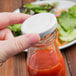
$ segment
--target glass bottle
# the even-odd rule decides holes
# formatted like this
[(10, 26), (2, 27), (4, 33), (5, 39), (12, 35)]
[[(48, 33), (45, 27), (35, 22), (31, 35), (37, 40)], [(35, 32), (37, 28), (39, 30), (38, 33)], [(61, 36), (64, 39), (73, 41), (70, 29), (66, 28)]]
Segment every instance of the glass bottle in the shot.
[(39, 43), (35, 45), (34, 45), (28, 49), (27, 65), (28, 75), (31, 76), (66, 76), (66, 70), (65, 63), (63, 57), (56, 44), (55, 37), (56, 39), (56, 32), (54, 31), (53, 33), (48, 35), (41, 39), (40, 43)]
[(64, 59), (56, 44), (55, 37), (56, 39), (56, 30), (55, 32), (57, 23), (56, 17), (52, 14), (48, 13), (39, 13), (41, 14), (37, 14), (31, 17), (24, 22), (21, 28), (22, 29), (22, 33), (24, 34), (29, 33), (38, 33), (40, 35), (41, 39), (42, 40), (38, 43), (34, 45), (28, 49), (28, 53), (26, 65), (27, 66), (28, 76), (66, 76), (66, 69)]

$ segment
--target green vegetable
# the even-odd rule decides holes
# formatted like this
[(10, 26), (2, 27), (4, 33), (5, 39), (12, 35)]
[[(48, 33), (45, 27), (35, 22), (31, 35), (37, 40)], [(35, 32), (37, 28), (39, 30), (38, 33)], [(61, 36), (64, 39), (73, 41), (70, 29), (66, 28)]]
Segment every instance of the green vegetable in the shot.
[(59, 32), (59, 36), (68, 36), (68, 33), (65, 31), (64, 30), (58, 23), (57, 27)]
[(68, 42), (75, 40), (76, 38), (76, 5), (70, 8), (69, 9), (66, 13), (66, 11), (63, 11), (58, 19), (58, 21), (60, 25), (58, 25), (59, 35), (59, 39), (63, 42), (70, 41)]
[(52, 9), (54, 9), (58, 4), (58, 2), (55, 2), (51, 4), (45, 3), (47, 4), (42, 4), (38, 5), (34, 4), (28, 4), (24, 5), (25, 11), (24, 12), (28, 14), (30, 14), (30, 10), (34, 11), (34, 14), (40, 13), (49, 12), (50, 13)]
[(69, 7), (69, 12), (72, 16), (76, 17), (76, 5), (72, 6), (70, 9)]
[(13, 32), (15, 36), (21, 35), (21, 24), (15, 24), (13, 25), (9, 25), (8, 28)]
[(76, 38), (76, 29), (73, 29), (73, 31), (68, 33), (69, 32), (65, 32), (68, 34), (65, 36), (59, 36), (59, 39), (64, 42), (68, 40), (69, 42), (75, 40)]
[(59, 38), (62, 42), (69, 41), (69, 42), (76, 39), (76, 29), (73, 29), (73, 31), (67, 32), (59, 25), (58, 26), (59, 34)]
[(67, 31), (72, 31), (74, 27), (75, 29), (76, 25), (76, 18), (75, 18), (71, 15), (69, 14), (71, 13), (65, 11), (63, 12), (62, 13), (59, 18), (59, 20), (58, 18), (59, 23), (64, 30)]
[(37, 10), (36, 8), (35, 13), (47, 13), (49, 11), (43, 10)]
[(27, 4), (23, 6), (31, 10), (39, 9), (37, 10), (44, 10), (52, 7), (45, 7), (38, 5), (31, 4)]

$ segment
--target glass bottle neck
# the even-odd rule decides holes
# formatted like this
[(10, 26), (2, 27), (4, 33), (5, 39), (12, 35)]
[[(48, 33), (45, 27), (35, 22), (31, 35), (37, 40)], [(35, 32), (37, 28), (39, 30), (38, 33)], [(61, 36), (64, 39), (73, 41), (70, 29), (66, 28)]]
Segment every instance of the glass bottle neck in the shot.
[(49, 46), (53, 44), (54, 42), (55, 44), (56, 32), (55, 30), (53, 33), (49, 34), (46, 36), (40, 39), (42, 40), (37, 44), (36, 44), (31, 47), (37, 47), (35, 48), (39, 47), (37, 48), (41, 47), (39, 48)]
[(34, 45), (28, 49), (28, 59), (27, 64), (31, 56), (37, 53), (38, 52), (43, 51), (47, 50), (45, 51), (50, 51), (50, 53), (58, 51), (58, 49), (56, 43), (56, 38), (55, 40), (56, 36), (56, 32), (54, 31), (53, 33), (48, 35), (44, 38), (42, 38), (40, 42), (38, 44)]
[(31, 51), (33, 53), (36, 52), (38, 50), (51, 49), (52, 49), (56, 50), (57, 46), (56, 45), (56, 38), (55, 40), (56, 36), (56, 31), (52, 32), (54, 33), (48, 35), (41, 39), (41, 41), (37, 44), (34, 45), (28, 49), (28, 50), (29, 55)]

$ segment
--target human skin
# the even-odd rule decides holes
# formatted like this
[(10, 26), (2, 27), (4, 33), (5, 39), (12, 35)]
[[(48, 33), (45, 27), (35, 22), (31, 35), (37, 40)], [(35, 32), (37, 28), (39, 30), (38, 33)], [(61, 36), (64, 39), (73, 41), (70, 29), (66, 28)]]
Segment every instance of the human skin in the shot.
[(30, 17), (29, 15), (17, 13), (9, 13), (5, 12), (7, 13), (0, 13), (0, 64), (2, 64), (4, 62), (10, 57), (24, 51), (27, 47), (28, 48), (34, 44), (39, 42), (40, 40), (40, 36), (37, 34), (30, 34), (22, 35), (18, 37), (14, 37), (11, 31), (11, 30), (8, 29), (7, 26), (10, 25), (21, 23), (23, 23), (26, 19)]

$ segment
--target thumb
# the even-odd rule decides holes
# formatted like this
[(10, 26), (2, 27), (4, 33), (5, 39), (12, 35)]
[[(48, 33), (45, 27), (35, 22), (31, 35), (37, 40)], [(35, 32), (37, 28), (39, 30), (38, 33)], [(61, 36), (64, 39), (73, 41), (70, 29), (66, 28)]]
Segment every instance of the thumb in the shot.
[(11, 40), (0, 41), (0, 60), (4, 61), (10, 57), (25, 50), (27, 48), (33, 45), (34, 44), (39, 42), (40, 40), (40, 38), (38, 34), (29, 34), (25, 35), (14, 38)]

